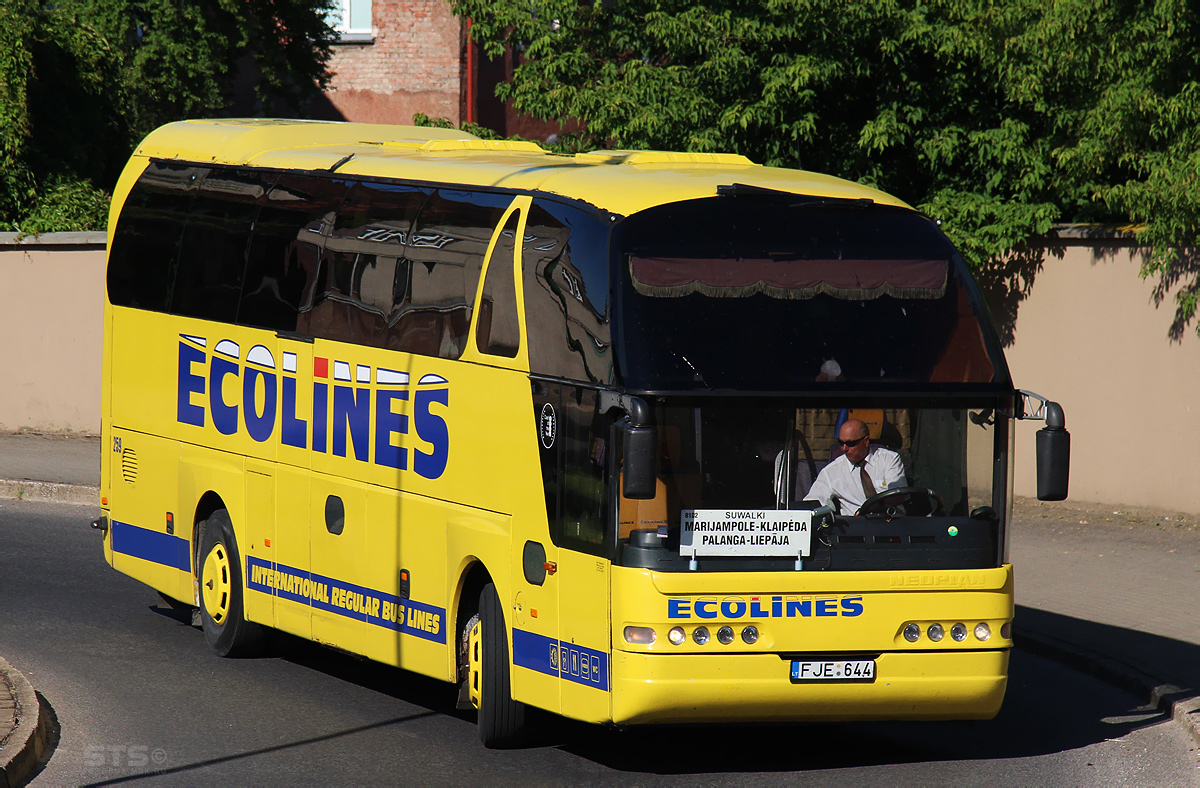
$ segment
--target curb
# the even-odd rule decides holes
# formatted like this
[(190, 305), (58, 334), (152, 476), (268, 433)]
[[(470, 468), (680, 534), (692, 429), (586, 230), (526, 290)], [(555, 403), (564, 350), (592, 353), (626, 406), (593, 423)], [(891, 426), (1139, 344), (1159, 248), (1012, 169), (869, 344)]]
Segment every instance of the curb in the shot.
[(34, 689), (25, 676), (14, 668), (4, 659), (0, 657), (0, 677), (11, 689), (15, 704), (16, 725), (11, 735), (0, 743), (0, 788), (10, 788), (21, 784), (36, 766), (43, 752), (46, 741), (46, 722), (40, 711), (40, 702)]
[(80, 485), (24, 480), (8, 480), (0, 479), (0, 499), (4, 499), (63, 504), (95, 506), (99, 506), (99, 486)]
[(1182, 688), (1172, 684), (1164, 683), (1119, 659), (1097, 653), (1044, 633), (1026, 630), (1021, 633), (1017, 645), (1037, 655), (1083, 671), (1101, 680), (1114, 685), (1136, 696), (1147, 698), (1146, 707), (1154, 709), (1173, 721), (1200, 747), (1200, 691)]

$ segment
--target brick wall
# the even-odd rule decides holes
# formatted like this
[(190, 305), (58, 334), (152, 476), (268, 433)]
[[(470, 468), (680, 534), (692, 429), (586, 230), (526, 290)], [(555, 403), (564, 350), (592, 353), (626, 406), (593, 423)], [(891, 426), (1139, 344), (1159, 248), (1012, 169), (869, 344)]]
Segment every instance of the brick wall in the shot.
[(451, 12), (449, 3), (444, 0), (374, 0), (372, 6), (373, 43), (347, 43), (335, 45), (330, 67), (334, 77), (327, 96), (337, 114), (346, 120), (376, 123), (411, 124), (413, 113), (422, 112), (432, 117), (446, 117), (455, 123), (459, 122), (462, 39), (462, 24)]

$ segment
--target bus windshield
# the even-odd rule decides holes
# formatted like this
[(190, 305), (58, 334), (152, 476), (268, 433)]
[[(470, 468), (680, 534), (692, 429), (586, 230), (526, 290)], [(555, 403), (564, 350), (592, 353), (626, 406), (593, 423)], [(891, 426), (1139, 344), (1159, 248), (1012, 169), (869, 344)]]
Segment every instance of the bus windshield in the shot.
[[(993, 407), (953, 404), (937, 407), (815, 407), (810, 400), (696, 397), (661, 400), (655, 413), (660, 447), (657, 492), (652, 500), (621, 499), (618, 520), (624, 562), (662, 571), (729, 570), (986, 568), (1000, 565), (1008, 480), (1005, 475), (1010, 438), (1009, 421)], [(879, 477), (888, 485), (877, 491), (874, 504), (863, 492), (858, 474), (837, 480), (838, 462), (844, 450), (835, 436), (851, 418), (866, 425), (870, 452), (884, 468), (891, 463), (895, 473)], [(785, 511), (812, 510), (825, 503), (834, 509), (813, 531), (810, 548), (804, 556), (773, 549), (769, 521), (783, 519)], [(695, 565), (689, 561), (684, 522), (694, 512), (709, 512), (718, 522), (707, 531), (709, 547)], [(833, 488), (844, 500), (830, 502), (828, 484), (816, 485), (818, 479), (833, 480)]]
[(746, 198), (714, 198), (669, 204), (634, 215), (620, 226), (614, 261), (620, 298), (618, 319), (623, 383), (629, 388), (650, 391), (724, 389), (772, 391), (802, 390), (842, 383), (861, 390), (896, 385), (960, 384), (991, 387), (1008, 385), (1008, 370), (984, 323), (987, 319), (961, 259), (933, 223), (910, 210), (827, 201), (807, 202), (797, 196), (795, 202)]

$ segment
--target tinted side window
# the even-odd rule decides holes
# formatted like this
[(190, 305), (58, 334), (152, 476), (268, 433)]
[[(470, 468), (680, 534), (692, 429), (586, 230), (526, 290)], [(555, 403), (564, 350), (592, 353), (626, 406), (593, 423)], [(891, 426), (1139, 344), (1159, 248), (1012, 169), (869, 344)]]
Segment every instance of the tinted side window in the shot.
[(385, 184), (357, 183), (352, 187), (338, 213), (323, 256), (311, 306), (300, 317), (301, 330), (326, 338), (374, 346), (383, 345), (394, 304), (406, 297), (408, 286), (408, 269), (403, 257), (405, 244), (414, 218), (427, 197), (427, 190)]
[(609, 285), (607, 259), (608, 227), (599, 218), (575, 208), (550, 201), (535, 200), (527, 222), (523, 242), (523, 286), (531, 372), (558, 377), (600, 383), (611, 383), (613, 378), (609, 312)]
[(298, 327), (298, 315), (310, 302), (327, 233), (349, 184), (343, 181), (315, 177), (283, 174), (266, 194), (254, 226), (237, 320), (242, 324), (278, 330), (295, 331)]
[(609, 498), (608, 494), (609, 460), (607, 444), (612, 420), (600, 412), (597, 392), (565, 384), (534, 379), (532, 383), (534, 414), (541, 428), (542, 439), (538, 441), (542, 479), (551, 539), (556, 546), (601, 556), (607, 555), (612, 536), (608, 523)]
[(236, 322), (252, 224), (257, 214), (259, 202), (276, 176), (272, 173), (243, 169), (217, 169), (201, 183), (199, 192), (193, 200), (185, 223), (171, 308), (174, 314), (225, 322)]
[(516, 249), (516, 236), (521, 216), (520, 211), (513, 211), (501, 232), (489, 263), (482, 293), (476, 332), (478, 350), (483, 353), (515, 358), (521, 343), (514, 279), (514, 253)]
[(181, 220), (186, 213), (199, 183), (207, 173), (207, 169), (169, 163), (151, 162), (133, 187), (122, 208), (110, 251), (107, 275), (109, 299), (114, 305), (166, 312), (169, 308), (182, 228)]
[(563, 475), (560, 490), (560, 510), (558, 522), (551, 528), (555, 544), (597, 555), (606, 555), (608, 539), (607, 517), (608, 501), (606, 481), (607, 446), (609, 419), (599, 412), (598, 392), (564, 385), (559, 416), (559, 440), (562, 446)]
[(390, 318), (386, 346), (394, 349), (452, 359), (458, 358), (464, 349), (484, 256), (496, 226), (512, 199), (508, 196), (441, 189), (431, 195), (418, 216), (404, 251), (410, 266), (410, 289), (407, 301), (397, 305)]

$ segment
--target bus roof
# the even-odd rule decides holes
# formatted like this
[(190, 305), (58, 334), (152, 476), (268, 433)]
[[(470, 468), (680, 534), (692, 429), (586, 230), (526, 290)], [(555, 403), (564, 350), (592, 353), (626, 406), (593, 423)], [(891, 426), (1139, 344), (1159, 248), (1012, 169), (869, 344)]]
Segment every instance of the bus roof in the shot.
[(717, 187), (738, 184), (818, 197), (872, 200), (883, 205), (906, 206), (903, 202), (883, 192), (838, 178), (808, 171), (760, 166), (741, 155), (614, 150), (565, 155), (549, 153), (533, 142), (483, 140), (457, 129), (299, 120), (259, 119), (186, 120), (163, 126), (144, 138), (134, 155), (191, 162), (315, 171), (335, 169), (338, 174), (552, 193), (584, 202), (619, 215), (629, 215), (659, 204), (715, 196)]

